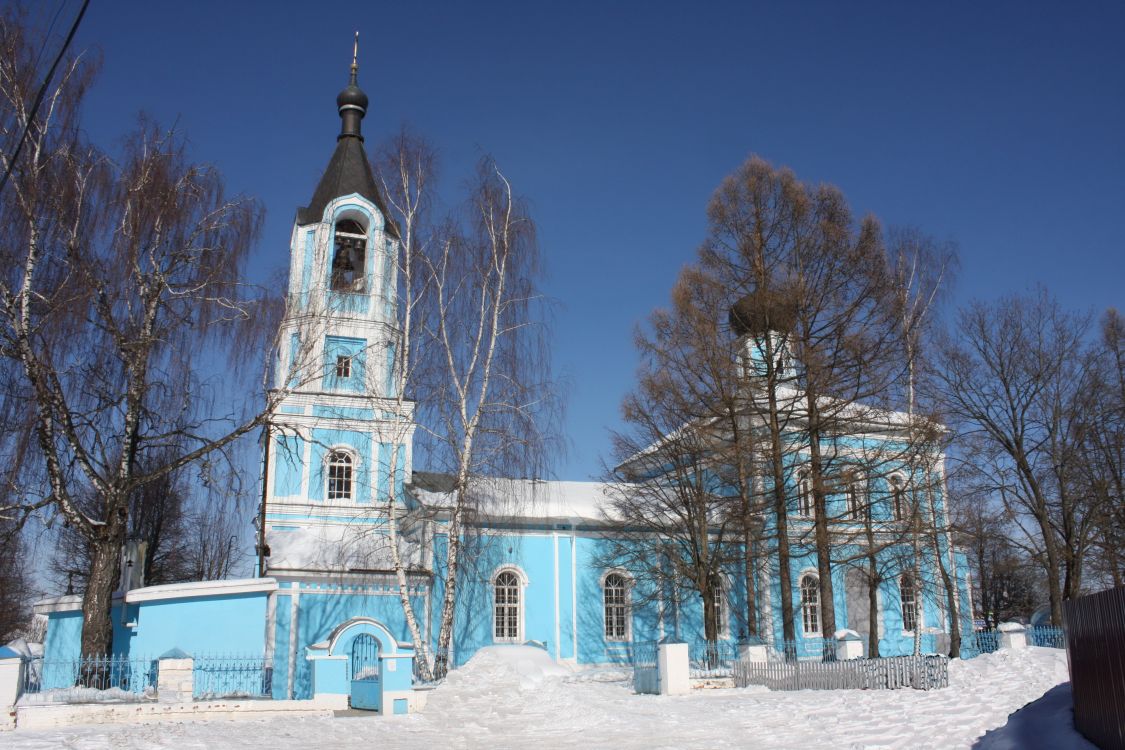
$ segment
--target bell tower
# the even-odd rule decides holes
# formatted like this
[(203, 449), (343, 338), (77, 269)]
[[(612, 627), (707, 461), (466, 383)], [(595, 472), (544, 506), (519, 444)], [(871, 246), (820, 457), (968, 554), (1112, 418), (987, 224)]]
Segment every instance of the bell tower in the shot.
[(289, 282), (285, 316), (281, 324), (272, 386), (285, 396), (268, 428), (259, 547), (260, 571), (264, 574), (370, 569), (373, 565), (352, 542), (356, 527), (386, 513), (391, 496), (401, 505), (402, 485), (411, 480), (412, 404), (396, 398), (395, 357), (399, 333), (396, 306), (396, 267), (399, 249), (398, 231), (386, 208), (366, 154), (361, 126), (370, 102), (358, 83), (358, 64), (354, 53), (348, 82), (335, 101), (341, 124), (332, 155), (307, 207), (298, 209), (291, 234)]

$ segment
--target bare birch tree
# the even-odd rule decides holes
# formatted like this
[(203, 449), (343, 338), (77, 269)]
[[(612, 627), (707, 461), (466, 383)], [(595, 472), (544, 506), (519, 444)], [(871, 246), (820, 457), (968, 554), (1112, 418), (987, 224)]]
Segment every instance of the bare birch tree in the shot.
[[(252, 200), (227, 198), (215, 170), (189, 162), (181, 139), (143, 121), (115, 160), (84, 140), (76, 112), (94, 71), (81, 57), (65, 61), (57, 84), (34, 119), (29, 117), (37, 42), (10, 13), (0, 21), (0, 95), (10, 116), (3, 121), (2, 141), (7, 145), (25, 126), (30, 134), (0, 202), (3, 225), (0, 242), (5, 271), (0, 283), (0, 352), (16, 363), (28, 394), (45, 490), (39, 498), (18, 498), (17, 505), (50, 508), (92, 545), (92, 557), (83, 603), (82, 654), (108, 653), (112, 642), (110, 606), (119, 575), (120, 555), (129, 524), (130, 498), (142, 487), (202, 459), (213, 462), (240, 437), (263, 424), (277, 398), (271, 395), (264, 409), (240, 413), (209, 405), (199, 357), (235, 340), (231, 332), (257, 321), (255, 301), (247, 299), (240, 281), (243, 264), (260, 225), (260, 209)], [(96, 497), (96, 508), (83, 508), (78, 497)], [(177, 446), (167, 458), (154, 460), (171, 446)]]
[(534, 224), (523, 200), (491, 159), (482, 159), (463, 213), (441, 226), (435, 237), (413, 258), (414, 273), (425, 290), (412, 314), (419, 316), (412, 350), (412, 392), (419, 406), (421, 431), (420, 453), (433, 469), (445, 469), (453, 478), (450, 507), (444, 528), (446, 555), (438, 572), (442, 588), (435, 676), (441, 677), (448, 666), (459, 584), (466, 561), (462, 557), (464, 535), (480, 496), (477, 485), (491, 476), (539, 478), (545, 470), (546, 448), (554, 440), (553, 418), (558, 412), (550, 373), (542, 297), (536, 286), (540, 270)]
[[(931, 416), (918, 414), (918, 383), (933, 328), (934, 309), (947, 293), (956, 264), (956, 252), (950, 245), (941, 245), (915, 229), (891, 230), (888, 246), (889, 272), (887, 278), (897, 317), (898, 342), (905, 361), (905, 369), (902, 375), (907, 417), (913, 446), (918, 447), (907, 456), (910, 475), (921, 479), (922, 488), (914, 482), (912, 510), (913, 581), (923, 581), (922, 551), (924, 534), (940, 583), (938, 590), (946, 597), (945, 607), (949, 617), (951, 657), (960, 655), (959, 597), (956, 570), (956, 560), (948, 518), (947, 499), (939, 478), (944, 468), (938, 465), (940, 431), (935, 431), (936, 421)], [(921, 628), (915, 628), (914, 649), (916, 656), (921, 652)]]

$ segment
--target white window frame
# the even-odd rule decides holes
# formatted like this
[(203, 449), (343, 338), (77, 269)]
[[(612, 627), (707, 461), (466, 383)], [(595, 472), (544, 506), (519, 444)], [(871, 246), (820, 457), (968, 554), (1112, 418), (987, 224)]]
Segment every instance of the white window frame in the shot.
[[(798, 579), (799, 587), (802, 633), (805, 638), (818, 638), (823, 637), (822, 631), (823, 627), (818, 574), (811, 571), (804, 571)], [(810, 618), (808, 611), (810, 607), (815, 607), (815, 630), (811, 630), (807, 627)], [(805, 583), (806, 579), (811, 579), (813, 585), (808, 589), (813, 593), (814, 601), (810, 604), (806, 597), (806, 588)]]
[[(505, 566), (494, 571), (490, 579), (492, 605), (491, 620), (492, 639), (494, 643), (521, 643), (525, 641), (524, 632), (526, 579), (521, 570), (513, 566)], [(514, 589), (516, 598), (515, 607), (516, 631), (515, 635), (507, 635), (501, 636), (497, 634), (497, 617), (500, 611), (500, 607), (511, 608), (511, 603), (499, 603), (496, 596), (500, 577), (509, 573), (515, 580)], [(505, 588), (512, 588), (511, 584), (505, 584)]]
[[(632, 638), (631, 622), (632, 618), (631, 597), (633, 583), (631, 577), (623, 571), (617, 570), (609, 570), (603, 576), (601, 582), (602, 595), (603, 633), (605, 641), (615, 643), (630, 642)], [(622, 634), (610, 633), (610, 607), (618, 608), (622, 610), (624, 632)], [(611, 578), (618, 578), (621, 582), (621, 594), (622, 600), (618, 602), (610, 602), (608, 598), (610, 588), (608, 584)]]
[[(357, 480), (359, 473), (359, 460), (357, 452), (349, 446), (332, 446), (326, 451), (324, 461), (324, 497), (326, 503), (333, 504), (356, 503), (358, 494), (357, 489)], [(332, 497), (332, 474), (334, 463), (333, 458), (338, 454), (345, 456), (350, 460), (349, 490), (348, 497)]]
[(864, 493), (864, 478), (859, 473), (853, 473), (847, 477), (845, 489), (845, 502), (846, 508), (845, 519), (851, 521), (857, 521), (862, 520), (862, 516)]
[[(908, 572), (900, 575), (898, 579), (901, 627), (903, 633), (913, 635), (916, 628), (924, 628), (924, 608), (920, 589), (912, 573)], [(909, 602), (903, 593), (903, 580), (908, 580), (912, 583), (913, 603)], [(908, 605), (913, 607), (913, 627), (907, 627), (907, 609)]]
[(718, 638), (723, 639), (729, 638), (730, 634), (730, 602), (729, 598), (730, 586), (725, 576), (720, 574), (718, 578), (717, 586), (713, 589), (714, 601), (715, 605), (718, 609), (718, 623), (719, 629), (717, 635)]
[(888, 479), (888, 484), (890, 493), (892, 517), (896, 521), (906, 520), (906, 483), (904, 477), (899, 474), (892, 474)]
[(797, 473), (797, 516), (804, 519), (813, 519), (815, 516), (815, 501), (812, 490), (810, 473), (808, 469), (800, 469)]

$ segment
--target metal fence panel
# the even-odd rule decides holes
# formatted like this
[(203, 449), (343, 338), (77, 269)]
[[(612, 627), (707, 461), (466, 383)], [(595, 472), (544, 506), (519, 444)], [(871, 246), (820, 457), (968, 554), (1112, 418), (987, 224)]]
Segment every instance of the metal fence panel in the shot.
[(272, 679), (273, 673), (272, 662), (260, 656), (233, 655), (219, 656), (194, 656), (193, 673), (193, 698), (198, 699), (233, 698), (272, 698)]
[(731, 677), (734, 662), (738, 659), (738, 647), (736, 643), (719, 641), (708, 642), (708, 641), (693, 643), (689, 645), (689, 661), (690, 677), (695, 678), (708, 678)]
[(635, 692), (645, 694), (654, 694), (659, 692), (658, 646), (655, 641), (632, 643), (633, 682)]
[(91, 657), (77, 657), (69, 659), (47, 659), (35, 657), (27, 661), (20, 694), (43, 695), (46, 700), (54, 696), (60, 701), (71, 702), (94, 701), (98, 699), (93, 692), (117, 691), (135, 696), (142, 696), (155, 690), (157, 673), (157, 660), (147, 657), (128, 654)]
[(948, 686), (948, 657), (941, 655), (928, 655), (918, 657), (906, 656), (835, 661), (780, 661), (754, 662), (739, 660), (733, 665), (736, 686), (763, 685), (773, 690), (897, 689), (907, 687), (924, 690), (936, 689)]
[(1101, 748), (1125, 748), (1125, 585), (1064, 602), (1066, 627), (1066, 645), (1068, 652), (1076, 729)]

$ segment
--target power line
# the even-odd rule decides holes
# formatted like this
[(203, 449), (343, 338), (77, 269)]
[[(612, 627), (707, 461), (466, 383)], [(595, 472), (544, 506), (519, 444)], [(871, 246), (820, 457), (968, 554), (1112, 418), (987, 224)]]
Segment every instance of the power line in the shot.
[(0, 183), (0, 193), (5, 187), (13, 168), (25, 142), (31, 124), (35, 117), (55, 72), (59, 64), (63, 58), (80, 24), (89, 4), (90, 0), (84, 0), (79, 12), (63, 44), (38, 92), (16, 147), (9, 161), (8, 166)]

